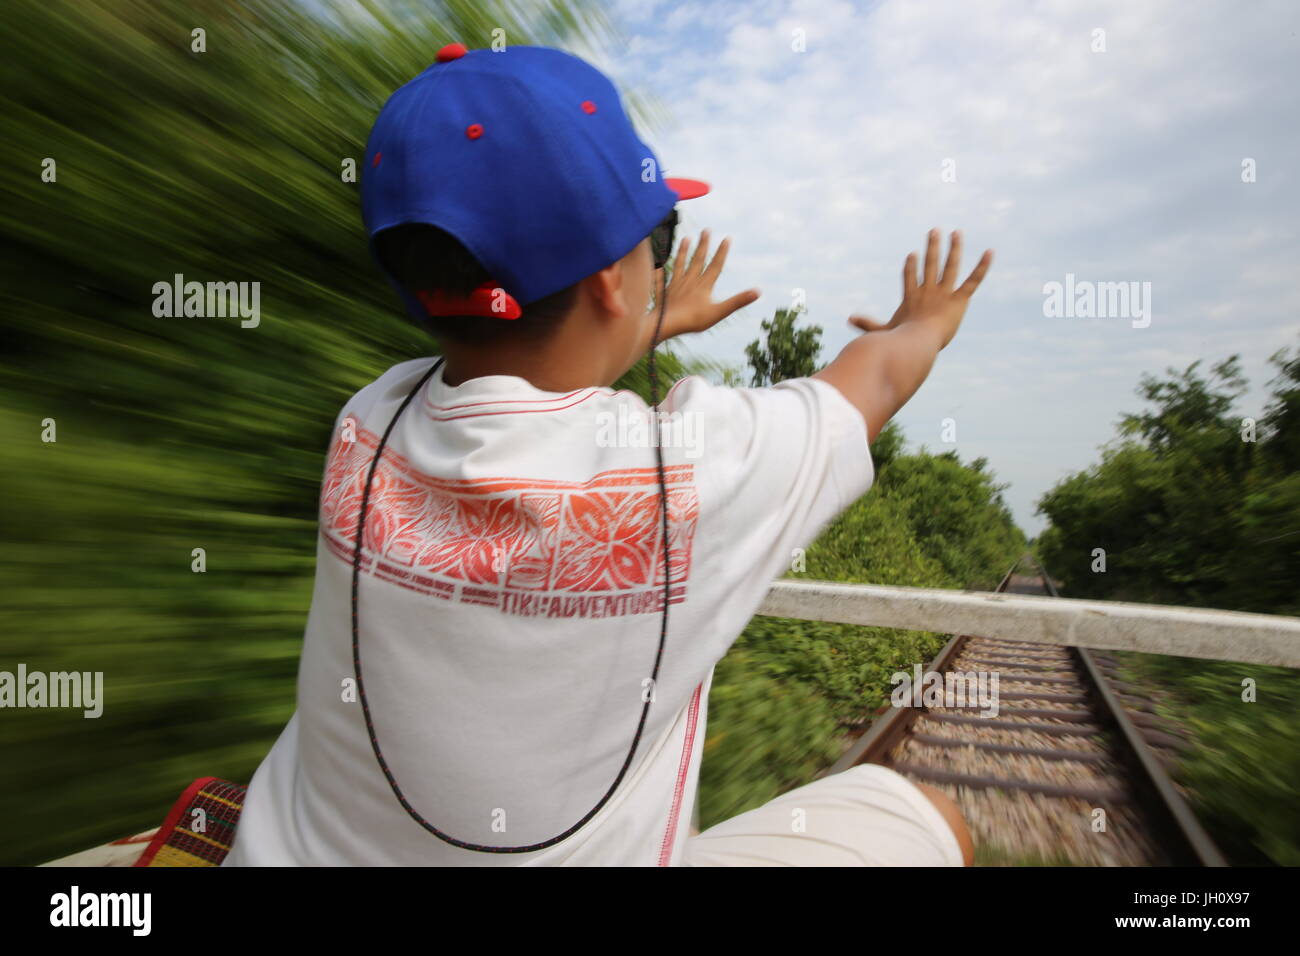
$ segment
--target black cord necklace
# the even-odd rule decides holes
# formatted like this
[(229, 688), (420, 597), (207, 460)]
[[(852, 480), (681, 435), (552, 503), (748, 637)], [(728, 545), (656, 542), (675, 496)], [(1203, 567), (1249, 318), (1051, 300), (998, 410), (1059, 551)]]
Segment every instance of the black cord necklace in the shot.
[(488, 853), (524, 853), (544, 849), (565, 840), (592, 819), (611, 798), (631, 766), (645, 726), (657, 683), (666, 639), (670, 593), (669, 533), (665, 470), (659, 432), (659, 403), (656, 352), (666, 307), (667, 281), (659, 289), (659, 313), (648, 361), (651, 396), (652, 442), (655, 448), (661, 504), (664, 569), (664, 587), (661, 633), (650, 681), (651, 693), (646, 697), (634, 737), (619, 773), (607, 791), (587, 814), (559, 835), (538, 843), (521, 846), (491, 846), (460, 840), (440, 830), (423, 817), (408, 801), (385, 760), (378, 742), (364, 684), (360, 659), (358, 617), (358, 594), (363, 536), (372, 482), (386, 444), (399, 418), (413, 399), (443, 363), (441, 356), (406, 396), (381, 437), (366, 477), (354, 548), (351, 588), (351, 627), (354, 674), (370, 742), (377, 761), (395, 797), (410, 817), (427, 831), (446, 843), (467, 850)]

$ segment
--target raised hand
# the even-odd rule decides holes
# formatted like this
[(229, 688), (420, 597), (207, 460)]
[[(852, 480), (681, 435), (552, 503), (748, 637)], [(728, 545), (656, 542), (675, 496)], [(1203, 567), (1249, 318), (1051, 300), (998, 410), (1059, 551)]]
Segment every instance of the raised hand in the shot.
[(736, 311), (757, 300), (760, 294), (757, 289), (751, 289), (737, 294), (721, 302), (713, 302), (713, 289), (725, 263), (730, 244), (730, 238), (724, 238), (712, 260), (708, 259), (709, 231), (704, 229), (692, 256), (690, 237), (683, 237), (674, 258), (671, 281), (666, 279), (666, 270), (661, 273), (657, 296), (664, 295), (663, 282), (667, 281), (667, 301), (660, 341), (682, 334), (703, 331), (714, 326)]
[(881, 323), (867, 316), (855, 315), (850, 317), (849, 323), (866, 332), (884, 331), (908, 322), (924, 322), (933, 325), (940, 332), (943, 348), (954, 337), (964, 317), (970, 297), (980, 285), (992, 262), (993, 250), (986, 250), (974, 270), (961, 286), (954, 288), (961, 262), (962, 240), (960, 231), (952, 232), (948, 258), (940, 274), (940, 231), (933, 228), (928, 235), (924, 272), (921, 281), (917, 281), (917, 254), (911, 253), (907, 256), (903, 270), (903, 296), (901, 304), (888, 323)]

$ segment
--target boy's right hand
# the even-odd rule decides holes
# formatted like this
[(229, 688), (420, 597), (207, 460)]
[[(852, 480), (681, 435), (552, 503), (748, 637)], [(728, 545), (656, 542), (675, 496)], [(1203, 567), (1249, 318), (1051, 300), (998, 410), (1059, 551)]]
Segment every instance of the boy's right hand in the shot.
[(853, 315), (849, 320), (852, 325), (867, 332), (883, 331), (895, 328), (906, 322), (921, 322), (934, 325), (941, 337), (941, 348), (947, 345), (955, 335), (962, 321), (970, 298), (982, 281), (992, 261), (992, 250), (986, 250), (973, 272), (960, 287), (954, 288), (961, 260), (962, 245), (961, 232), (952, 232), (948, 259), (940, 273), (940, 231), (934, 228), (928, 235), (924, 273), (921, 283), (917, 282), (917, 255), (911, 252), (906, 258), (903, 270), (903, 300), (888, 324), (880, 323), (866, 316)]

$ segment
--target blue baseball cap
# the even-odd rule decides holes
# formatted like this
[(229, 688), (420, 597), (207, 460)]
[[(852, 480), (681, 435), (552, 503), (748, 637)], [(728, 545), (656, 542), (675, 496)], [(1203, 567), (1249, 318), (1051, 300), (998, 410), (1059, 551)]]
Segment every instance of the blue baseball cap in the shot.
[[(504, 291), (518, 305), (525, 305), (567, 287), (621, 259), (647, 237), (680, 200), (704, 195), (710, 187), (697, 180), (662, 178), (659, 160), (637, 135), (609, 78), (576, 56), (546, 47), (512, 46), (501, 51), (471, 50), (454, 43), (439, 51), (435, 63), (391, 95), (378, 116), (368, 139), (361, 191), (363, 216), (373, 254), (376, 233), (406, 223), (432, 224), (457, 238), (491, 275), (491, 285)], [(417, 299), (398, 287), (409, 309), (414, 315), (434, 314), (427, 296)], [(476, 307), (453, 314), (480, 314)]]

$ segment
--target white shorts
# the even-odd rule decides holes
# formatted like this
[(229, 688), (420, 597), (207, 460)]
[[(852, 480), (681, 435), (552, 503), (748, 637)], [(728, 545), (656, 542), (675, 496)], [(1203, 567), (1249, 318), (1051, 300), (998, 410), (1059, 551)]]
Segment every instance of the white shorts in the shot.
[(913, 784), (897, 772), (875, 765), (860, 765), (788, 792), (760, 807), (741, 814), (688, 839), (683, 864), (689, 866), (963, 866), (963, 856), (955, 834), (933, 803)]

